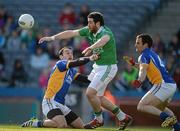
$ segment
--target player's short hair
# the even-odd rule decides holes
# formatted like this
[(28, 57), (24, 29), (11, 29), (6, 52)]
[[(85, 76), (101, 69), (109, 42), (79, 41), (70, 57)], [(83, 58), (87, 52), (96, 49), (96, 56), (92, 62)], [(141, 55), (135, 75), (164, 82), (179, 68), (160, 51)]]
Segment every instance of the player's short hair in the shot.
[(73, 50), (72, 49), (71, 47), (66, 47), (68, 46), (64, 47), (63, 48), (59, 50), (58, 54), (61, 55), (63, 55), (64, 50), (67, 49)]
[(152, 37), (150, 35), (146, 34), (141, 34), (136, 37), (143, 39), (142, 40), (143, 46), (145, 43), (147, 43), (149, 48), (151, 48), (153, 43)]
[(104, 26), (104, 20), (103, 15), (99, 12), (91, 12), (88, 16), (88, 18), (92, 18), (95, 23), (100, 22), (100, 26)]

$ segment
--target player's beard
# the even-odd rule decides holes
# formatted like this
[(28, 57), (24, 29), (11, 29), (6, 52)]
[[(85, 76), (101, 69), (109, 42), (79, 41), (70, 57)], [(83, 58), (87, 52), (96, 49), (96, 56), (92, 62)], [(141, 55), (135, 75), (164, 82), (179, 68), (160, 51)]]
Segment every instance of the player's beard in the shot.
[(90, 31), (94, 34), (96, 34), (98, 30), (98, 29), (95, 25), (93, 28), (92, 27)]

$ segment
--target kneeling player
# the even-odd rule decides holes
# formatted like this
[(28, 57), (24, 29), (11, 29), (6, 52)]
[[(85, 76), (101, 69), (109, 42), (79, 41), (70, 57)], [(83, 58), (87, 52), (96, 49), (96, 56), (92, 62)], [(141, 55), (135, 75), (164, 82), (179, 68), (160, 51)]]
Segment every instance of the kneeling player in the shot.
[(69, 108), (65, 105), (65, 97), (73, 80), (78, 80), (84, 82), (90, 82), (87, 78), (87, 77), (81, 74), (77, 73), (74, 67), (80, 66), (85, 64), (89, 62), (90, 61), (94, 61), (98, 59), (98, 56), (96, 55), (95, 54), (89, 57), (84, 57), (74, 60), (73, 61), (73, 56), (72, 49), (67, 47), (63, 47), (59, 52), (59, 54), (60, 60), (57, 62), (52, 71), (49, 79), (47, 88), (42, 104), (42, 109), (43, 113), (47, 118), (46, 120), (42, 121), (41, 121), (37, 119), (32, 119), (22, 124), (22, 127), (40, 127), (61, 128), (66, 128), (69, 126), (75, 128), (84, 128), (84, 124), (80, 117), (79, 117)]

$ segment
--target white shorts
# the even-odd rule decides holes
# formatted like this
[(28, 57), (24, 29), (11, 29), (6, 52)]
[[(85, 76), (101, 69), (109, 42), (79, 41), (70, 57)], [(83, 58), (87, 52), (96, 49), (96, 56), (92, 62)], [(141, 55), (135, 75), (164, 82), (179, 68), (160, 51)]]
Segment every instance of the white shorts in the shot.
[(154, 84), (153, 86), (146, 94), (150, 93), (157, 97), (158, 98), (163, 102), (168, 101), (166, 102), (170, 102), (175, 92), (177, 87), (176, 84), (168, 83), (162, 83), (160, 84)]
[(116, 64), (110, 65), (100, 65), (94, 64), (93, 67), (93, 69), (88, 77), (88, 79), (92, 82), (90, 83), (88, 88), (92, 88), (96, 90), (97, 92), (97, 96), (103, 96), (106, 88), (110, 81), (114, 78), (116, 74), (118, 69)]
[(61, 104), (57, 102), (52, 98), (53, 99), (48, 99), (44, 98), (42, 102), (42, 108), (43, 114), (47, 117), (48, 112), (53, 109), (57, 109), (57, 108), (61, 110), (64, 116), (68, 114), (71, 110), (70, 108), (69, 108), (65, 105)]

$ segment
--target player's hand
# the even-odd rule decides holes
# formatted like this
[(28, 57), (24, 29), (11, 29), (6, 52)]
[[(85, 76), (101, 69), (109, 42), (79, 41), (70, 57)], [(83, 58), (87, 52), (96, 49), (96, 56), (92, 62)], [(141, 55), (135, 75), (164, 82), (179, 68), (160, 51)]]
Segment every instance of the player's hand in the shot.
[(132, 85), (134, 88), (138, 88), (141, 87), (142, 83), (142, 82), (138, 80), (134, 80), (132, 83)]
[(134, 58), (132, 57), (127, 56), (123, 56), (123, 58), (129, 65), (134, 66), (135, 64)]
[(85, 56), (91, 55), (89, 54), (92, 53), (92, 49), (89, 47), (88, 47), (84, 50), (83, 50), (82, 54)]
[(52, 37), (44, 37), (40, 39), (38, 43), (40, 44), (44, 42), (49, 42), (54, 40), (54, 39), (53, 35)]
[(98, 54), (94, 54), (90, 56), (90, 60), (93, 61), (95, 61), (99, 59), (99, 55)]

